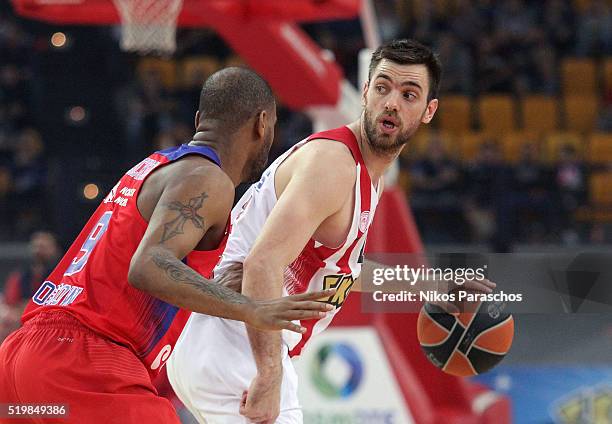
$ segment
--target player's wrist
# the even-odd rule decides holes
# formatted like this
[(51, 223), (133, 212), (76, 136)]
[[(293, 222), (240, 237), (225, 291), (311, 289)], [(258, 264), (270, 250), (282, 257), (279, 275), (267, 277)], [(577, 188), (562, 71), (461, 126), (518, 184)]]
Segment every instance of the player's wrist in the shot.
[(257, 302), (246, 296), (245, 295), (246, 302), (240, 305), (238, 312), (239, 314), (239, 320), (250, 326), (256, 323), (257, 319)]
[(280, 381), (282, 377), (283, 371), (281, 363), (269, 363), (263, 366), (257, 366), (257, 374), (259, 379), (271, 382)]

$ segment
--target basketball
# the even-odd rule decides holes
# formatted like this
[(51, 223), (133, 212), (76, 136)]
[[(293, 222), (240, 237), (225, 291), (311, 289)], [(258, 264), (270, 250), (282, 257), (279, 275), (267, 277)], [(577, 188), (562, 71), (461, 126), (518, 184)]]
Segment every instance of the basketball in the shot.
[(514, 321), (511, 314), (503, 311), (503, 305), (498, 302), (481, 302), (475, 305), (474, 312), (463, 312), (455, 316), (445, 312), (442, 308), (426, 302), (419, 313), (417, 324), (417, 333), (419, 342), (427, 358), (437, 367), (446, 373), (458, 376), (472, 376), (488, 371), (500, 362), (508, 352), (512, 344), (514, 332)]

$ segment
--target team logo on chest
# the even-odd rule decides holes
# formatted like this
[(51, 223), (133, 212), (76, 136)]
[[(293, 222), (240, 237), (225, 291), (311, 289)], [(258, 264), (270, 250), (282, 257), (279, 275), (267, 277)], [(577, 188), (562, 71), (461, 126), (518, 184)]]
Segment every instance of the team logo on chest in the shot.
[(370, 211), (362, 211), (360, 216), (359, 225), (359, 230), (363, 233), (368, 229), (370, 217)]
[(323, 289), (326, 290), (334, 288), (336, 289), (336, 293), (331, 296), (320, 300), (333, 305), (337, 308), (341, 307), (354, 283), (353, 275), (347, 274), (338, 274), (336, 275), (329, 275), (324, 277), (323, 284)]

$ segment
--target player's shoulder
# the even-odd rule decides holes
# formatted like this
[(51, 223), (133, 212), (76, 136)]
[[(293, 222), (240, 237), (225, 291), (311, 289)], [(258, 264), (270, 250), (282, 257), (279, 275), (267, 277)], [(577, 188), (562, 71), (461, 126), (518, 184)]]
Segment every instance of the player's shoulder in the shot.
[(341, 178), (351, 182), (355, 179), (355, 161), (348, 147), (344, 143), (326, 139), (313, 139), (300, 148), (296, 153), (296, 159), (298, 163), (298, 168), (309, 173), (316, 173), (326, 177)]
[(167, 185), (179, 185), (185, 187), (192, 187), (197, 190), (206, 192), (209, 196), (214, 195), (219, 200), (226, 197), (232, 201), (235, 187), (231, 179), (218, 165), (203, 157), (195, 155), (191, 155), (174, 162), (172, 171), (168, 177)]

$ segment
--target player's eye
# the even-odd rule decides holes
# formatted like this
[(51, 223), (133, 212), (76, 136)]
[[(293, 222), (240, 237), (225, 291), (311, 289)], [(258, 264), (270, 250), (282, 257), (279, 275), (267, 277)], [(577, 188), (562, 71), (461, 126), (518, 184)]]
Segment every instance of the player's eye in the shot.
[(376, 92), (380, 94), (385, 94), (387, 92), (387, 88), (384, 85), (380, 84), (378, 85), (376, 85), (375, 88)]
[(410, 101), (415, 100), (417, 97), (415, 93), (413, 92), (405, 92), (404, 94), (404, 98)]

